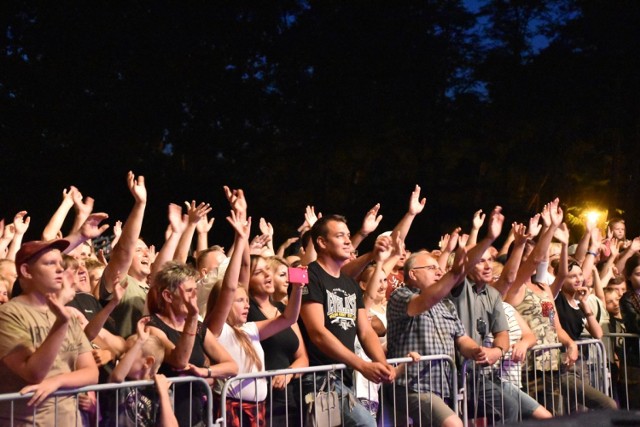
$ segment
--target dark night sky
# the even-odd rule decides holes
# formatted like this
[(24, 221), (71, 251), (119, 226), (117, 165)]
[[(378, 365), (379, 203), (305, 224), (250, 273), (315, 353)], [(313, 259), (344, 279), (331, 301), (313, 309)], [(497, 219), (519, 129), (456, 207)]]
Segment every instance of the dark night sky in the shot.
[[(20, 209), (28, 210), (34, 221), (26, 239), (35, 239), (59, 201), (62, 189), (72, 184), (96, 200), (96, 210), (110, 213), (110, 224), (125, 218), (133, 202), (124, 180), (127, 170), (146, 175), (150, 198), (142, 234), (152, 243), (161, 244), (167, 203), (195, 199), (213, 203), (216, 220), (210, 242), (228, 244), (231, 235), (224, 219), (228, 208), (221, 189), (223, 184), (245, 188), (253, 217), (264, 216), (276, 225), (276, 244), (293, 234), (308, 203), (325, 213), (346, 213), (354, 233), (366, 210), (380, 201), (384, 218), (379, 231), (390, 230), (403, 215), (412, 186), (420, 183), (428, 200), (426, 210), (415, 222), (410, 246), (435, 246), (439, 235), (458, 225), (468, 228), (474, 210), (504, 204), (508, 222), (524, 220), (557, 194), (570, 206), (592, 205), (635, 212), (636, 133), (638, 112), (635, 44), (619, 40), (637, 40), (637, 2), (601, 10), (587, 4), (581, 24), (562, 28), (554, 42), (542, 34), (526, 39), (533, 56), (514, 64), (510, 45), (487, 52), (487, 19), (474, 29), (481, 47), (467, 47), (452, 35), (465, 19), (459, 11), (432, 9), (418, 20), (411, 1), (395, 8), (298, 2), (230, 7), (202, 5), (203, 11), (177, 3), (113, 5), (102, 1), (89, 8), (73, 3), (54, 5), (8, 1), (1, 9), (0, 122), (1, 215), (8, 220)], [(466, 0), (462, 3), (474, 13), (483, 2)], [(480, 91), (451, 93), (468, 83)], [(473, 72), (468, 82), (455, 74), (462, 69)], [(296, 20), (281, 11), (297, 9)], [(630, 229), (638, 229), (631, 215), (627, 215)]]

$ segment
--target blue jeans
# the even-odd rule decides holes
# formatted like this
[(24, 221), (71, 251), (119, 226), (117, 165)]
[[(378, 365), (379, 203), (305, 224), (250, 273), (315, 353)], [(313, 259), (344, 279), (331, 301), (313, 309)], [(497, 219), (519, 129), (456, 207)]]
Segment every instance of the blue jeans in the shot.
[[(376, 427), (377, 423), (370, 413), (360, 402), (350, 388), (343, 384), (342, 380), (334, 375), (330, 375), (330, 385), (332, 391), (336, 391), (341, 398), (342, 416), (343, 426), (348, 427)], [(315, 387), (314, 384), (314, 374), (305, 374), (302, 379), (302, 385), (303, 397), (310, 393), (314, 393), (318, 391), (327, 377), (326, 373), (315, 374)], [(329, 390), (327, 385), (323, 391)]]

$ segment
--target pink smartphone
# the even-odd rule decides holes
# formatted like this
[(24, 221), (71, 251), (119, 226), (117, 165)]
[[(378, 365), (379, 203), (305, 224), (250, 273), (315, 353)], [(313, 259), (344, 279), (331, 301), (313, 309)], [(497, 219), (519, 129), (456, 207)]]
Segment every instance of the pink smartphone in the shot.
[(295, 267), (288, 267), (288, 278), (290, 283), (295, 283), (308, 284), (308, 270), (305, 268)]

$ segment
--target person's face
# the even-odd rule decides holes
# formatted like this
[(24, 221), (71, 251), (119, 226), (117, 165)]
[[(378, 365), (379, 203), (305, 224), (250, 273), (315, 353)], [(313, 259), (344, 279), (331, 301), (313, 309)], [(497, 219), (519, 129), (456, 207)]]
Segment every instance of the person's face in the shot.
[(288, 270), (286, 266), (282, 264), (278, 264), (273, 276), (274, 292), (280, 295), (286, 295), (289, 286), (288, 279)]
[(55, 248), (46, 252), (35, 261), (21, 265), (21, 275), (33, 285), (29, 288), (42, 294), (53, 293), (57, 293), (62, 289), (64, 268), (63, 269), (61, 252)]
[(350, 232), (346, 224), (340, 221), (332, 221), (327, 221), (327, 233), (326, 237), (319, 237), (318, 240), (321, 245), (321, 251), (328, 255), (331, 259), (347, 261), (351, 258), (353, 249), (350, 238)]
[(0, 281), (0, 305), (5, 303), (9, 301), (9, 298), (7, 286), (5, 282), (1, 280)]
[(238, 286), (236, 293), (229, 315), (229, 323), (236, 326), (240, 326), (247, 322), (247, 318), (249, 309), (249, 299), (247, 294), (244, 288)]
[(91, 288), (91, 289), (95, 289), (98, 285), (104, 271), (104, 267), (98, 267), (93, 269), (88, 273), (89, 275), (89, 280)]
[(224, 252), (216, 250), (208, 253), (204, 259), (202, 264), (200, 267), (200, 273), (203, 278), (208, 272), (216, 271), (221, 264), (226, 258)]
[(623, 281), (621, 283), (617, 284), (609, 284), (607, 287), (614, 289), (620, 298), (625, 293), (627, 289), (626, 283), (627, 282)]
[(494, 259), (489, 250), (486, 250), (483, 255), (479, 262), (470, 269), (469, 274), (470, 279), (477, 284), (482, 283), (487, 284), (492, 283), (493, 279), (493, 265)]
[[(375, 301), (373, 301), (377, 304), (381, 304), (383, 302), (386, 295), (386, 292), (388, 285), (387, 277), (383, 275), (378, 282), (378, 286), (376, 290)], [(364, 293), (365, 290), (369, 281), (373, 275), (374, 269), (370, 268), (363, 273), (360, 280), (360, 286)]]
[(633, 288), (633, 289), (637, 290), (640, 289), (640, 266), (637, 266), (632, 272), (629, 279)]
[(617, 318), (620, 314), (620, 310), (619, 303), (620, 297), (615, 292), (605, 294), (605, 300), (606, 308), (610, 315)]
[(270, 269), (270, 268), (264, 258), (259, 258), (256, 263), (249, 281), (249, 288), (253, 295), (270, 295), (274, 293), (274, 286)]
[(564, 282), (563, 287), (566, 291), (571, 292), (575, 291), (579, 287), (584, 286), (584, 277), (581, 269), (578, 265), (573, 265), (570, 269), (566, 278)]
[(184, 292), (185, 297), (189, 299), (196, 297), (197, 287), (196, 283), (193, 278), (189, 278), (182, 283), (175, 292), (171, 293), (170, 298), (170, 303), (169, 305), (170, 309), (174, 315), (185, 316), (189, 313), (186, 305), (190, 303), (182, 297)]
[(91, 285), (88, 272), (85, 266), (83, 261), (81, 261), (76, 271), (77, 279), (77, 289), (79, 292), (90, 293), (92, 288), (91, 289)]
[(70, 251), (69, 255), (73, 257), (77, 260), (83, 260), (90, 257), (91, 255), (91, 251), (90, 247), (86, 244), (82, 244)]
[(138, 280), (144, 280), (150, 273), (150, 267), (149, 250), (146, 244), (142, 240), (138, 240), (136, 244), (135, 251), (133, 258), (132, 263), (129, 270), (130, 275)]
[(74, 299), (76, 294), (77, 286), (77, 268), (69, 268), (63, 272), (63, 277), (62, 288), (58, 291), (57, 295), (59, 300), (62, 304), (66, 304)]
[(431, 286), (437, 282), (443, 276), (443, 272), (435, 259), (427, 254), (420, 254), (416, 256), (413, 266), (409, 273), (410, 280), (416, 283), (421, 287), (426, 288)]
[(611, 228), (611, 232), (612, 230), (613, 237), (619, 240), (625, 240), (626, 234), (626, 227), (624, 222), (616, 222)]

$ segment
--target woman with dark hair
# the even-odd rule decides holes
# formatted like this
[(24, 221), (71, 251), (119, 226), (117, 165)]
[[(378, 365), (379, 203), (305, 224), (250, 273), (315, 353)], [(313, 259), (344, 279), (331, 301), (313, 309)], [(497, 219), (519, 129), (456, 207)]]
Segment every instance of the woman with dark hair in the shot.
[[(627, 290), (620, 299), (620, 309), (625, 327), (627, 333), (640, 334), (640, 255), (637, 254), (627, 260), (625, 264), (624, 273), (627, 283)], [(630, 409), (640, 409), (640, 338), (632, 338), (626, 339), (626, 364), (621, 365), (620, 378), (627, 378), (627, 382), (629, 402)], [(623, 372), (626, 367), (627, 372)]]

